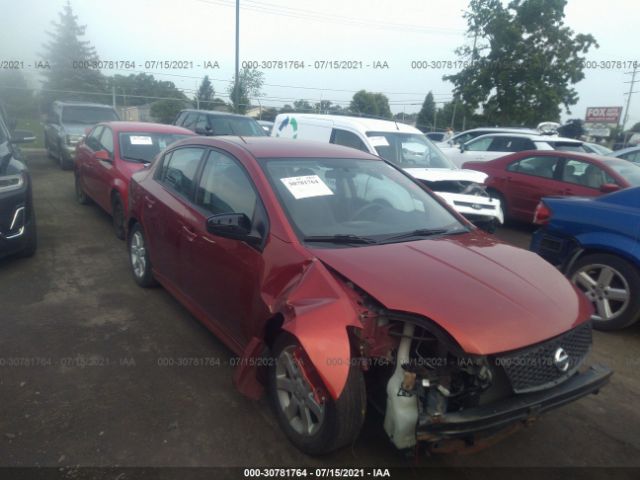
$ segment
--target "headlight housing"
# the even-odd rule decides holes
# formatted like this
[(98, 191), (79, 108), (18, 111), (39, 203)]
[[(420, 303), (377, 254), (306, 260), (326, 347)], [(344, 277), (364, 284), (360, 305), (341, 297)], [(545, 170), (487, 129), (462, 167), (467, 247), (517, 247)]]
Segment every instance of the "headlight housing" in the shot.
[(0, 193), (4, 193), (21, 189), (26, 183), (26, 174), (20, 173), (21, 174), (9, 175), (0, 177)]

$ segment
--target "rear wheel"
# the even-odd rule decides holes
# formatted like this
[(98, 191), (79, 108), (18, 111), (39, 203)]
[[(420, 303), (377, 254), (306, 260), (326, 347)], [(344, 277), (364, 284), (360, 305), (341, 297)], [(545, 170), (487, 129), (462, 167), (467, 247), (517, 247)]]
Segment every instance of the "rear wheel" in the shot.
[(593, 305), (595, 312), (592, 317), (594, 328), (602, 330), (613, 330), (626, 327), (636, 322), (640, 315), (640, 273), (636, 267), (619, 257), (609, 254), (590, 254), (581, 258), (572, 266), (569, 277), (574, 284), (585, 293)]
[(141, 286), (146, 288), (158, 285), (153, 275), (145, 238), (140, 224), (136, 223), (131, 230), (128, 243), (128, 247), (130, 263), (135, 281)]
[(354, 442), (360, 431), (366, 411), (366, 392), (362, 371), (355, 365), (351, 367), (346, 384), (339, 398), (335, 401), (328, 394), (314, 368), (301, 346), (293, 336), (282, 333), (276, 341), (273, 352), (275, 360), (269, 371), (269, 388), (271, 400), (280, 426), (293, 444), (305, 453), (315, 455), (328, 453)]
[(117, 238), (123, 240), (125, 239), (125, 218), (124, 209), (120, 195), (116, 193), (112, 198), (112, 217), (114, 232)]

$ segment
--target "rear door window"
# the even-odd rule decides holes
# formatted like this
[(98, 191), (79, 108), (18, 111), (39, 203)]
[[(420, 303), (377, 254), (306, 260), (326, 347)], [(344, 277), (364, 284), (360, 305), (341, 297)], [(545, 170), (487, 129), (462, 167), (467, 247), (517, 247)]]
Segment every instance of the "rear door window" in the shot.
[(568, 159), (565, 163), (563, 170), (562, 177), (563, 181), (591, 188), (598, 189), (605, 183), (616, 184), (616, 181), (602, 169), (599, 167), (590, 163), (572, 159)]
[(543, 156), (533, 156), (511, 163), (507, 168), (508, 171), (522, 174), (551, 179), (555, 178), (559, 162), (559, 159), (555, 157)]

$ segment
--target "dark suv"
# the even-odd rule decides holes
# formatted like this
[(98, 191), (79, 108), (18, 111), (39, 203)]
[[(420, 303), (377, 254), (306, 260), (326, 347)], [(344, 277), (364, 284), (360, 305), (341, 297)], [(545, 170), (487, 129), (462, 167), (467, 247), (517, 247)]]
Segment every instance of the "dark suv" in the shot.
[(57, 158), (62, 169), (67, 170), (73, 168), (73, 157), (76, 146), (83, 137), (87, 128), (101, 122), (119, 120), (119, 116), (113, 107), (106, 105), (89, 103), (54, 101), (49, 110), (44, 130), (44, 140), (48, 155), (53, 158)]
[(12, 254), (18, 254), (24, 256), (32, 256), (36, 250), (37, 242), (35, 218), (32, 195), (32, 184), (30, 175), (26, 166), (20, 159), (20, 153), (14, 144), (32, 142), (35, 138), (31, 132), (16, 130), (10, 133), (6, 125), (4, 114), (0, 108), (0, 257)]
[(182, 110), (177, 117), (174, 124), (188, 129), (199, 135), (210, 136), (221, 136), (225, 135), (242, 136), (267, 136), (263, 128), (253, 118), (241, 115), (224, 112), (213, 111), (195, 110)]

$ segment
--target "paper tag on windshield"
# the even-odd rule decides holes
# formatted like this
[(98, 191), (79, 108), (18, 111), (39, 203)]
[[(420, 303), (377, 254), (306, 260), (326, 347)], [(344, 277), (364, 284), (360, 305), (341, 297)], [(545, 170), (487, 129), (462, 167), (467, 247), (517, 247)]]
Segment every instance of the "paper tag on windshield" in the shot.
[(281, 180), (282, 182), (296, 199), (300, 199), (312, 197), (334, 195), (330, 188), (326, 185), (318, 175), (310, 175), (308, 176), (303, 176), (283, 178)]
[(130, 136), (130, 143), (133, 145), (153, 145), (152, 137), (148, 136)]
[(373, 137), (368, 137), (370, 142), (372, 146), (376, 147), (383, 146), (389, 146), (389, 144), (387, 140), (384, 136), (371, 136)]

